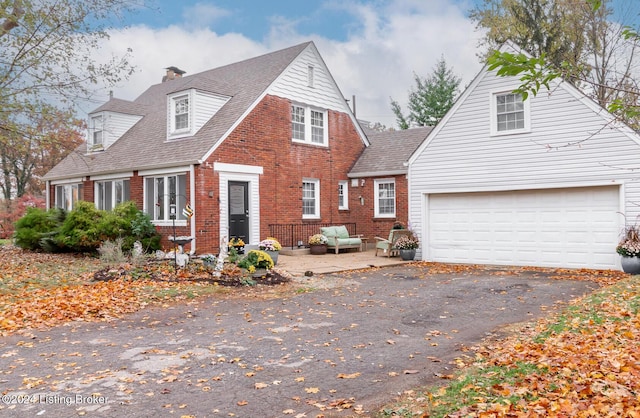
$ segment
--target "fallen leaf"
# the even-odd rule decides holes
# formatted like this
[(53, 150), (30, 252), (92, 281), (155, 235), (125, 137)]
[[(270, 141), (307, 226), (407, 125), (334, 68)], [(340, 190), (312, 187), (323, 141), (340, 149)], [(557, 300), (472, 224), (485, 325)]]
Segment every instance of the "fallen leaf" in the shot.
[(344, 379), (353, 379), (358, 377), (362, 374), (358, 372), (350, 374), (346, 374), (342, 373), (337, 375), (337, 378)]

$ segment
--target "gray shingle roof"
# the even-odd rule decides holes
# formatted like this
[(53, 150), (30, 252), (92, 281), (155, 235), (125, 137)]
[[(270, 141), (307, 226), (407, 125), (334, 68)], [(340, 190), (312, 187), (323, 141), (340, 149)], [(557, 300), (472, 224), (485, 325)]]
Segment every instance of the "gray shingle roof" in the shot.
[[(193, 164), (199, 161), (271, 84), (312, 42), (307, 42), (295, 46), (196, 74), (153, 85), (132, 102), (113, 98), (95, 111), (112, 111), (121, 113), (143, 115), (142, 119), (104, 152), (85, 154), (86, 145), (82, 145), (44, 176), (45, 181), (65, 178)], [(166, 136), (167, 117), (166, 100), (168, 94), (193, 88), (232, 97), (194, 136), (186, 139), (167, 141)]]
[(431, 127), (421, 127), (404, 130), (377, 132), (366, 131), (371, 144), (362, 154), (349, 173), (349, 177), (365, 177), (402, 174), (407, 172), (407, 168), (404, 164), (427, 136), (433, 128)]

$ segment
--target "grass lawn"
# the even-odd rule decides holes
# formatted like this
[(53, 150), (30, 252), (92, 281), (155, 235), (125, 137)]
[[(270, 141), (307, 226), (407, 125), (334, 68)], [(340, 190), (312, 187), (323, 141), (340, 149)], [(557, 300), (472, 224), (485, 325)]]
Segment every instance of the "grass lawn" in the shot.
[(573, 302), (561, 313), (523, 328), (521, 332), (506, 340), (469, 349), (468, 354), (454, 361), (460, 371), (454, 375), (442, 377), (449, 379), (445, 385), (406, 391), (395, 403), (387, 405), (378, 412), (378, 417), (559, 417), (581, 416), (590, 417), (613, 416), (640, 417), (640, 276), (633, 276)]

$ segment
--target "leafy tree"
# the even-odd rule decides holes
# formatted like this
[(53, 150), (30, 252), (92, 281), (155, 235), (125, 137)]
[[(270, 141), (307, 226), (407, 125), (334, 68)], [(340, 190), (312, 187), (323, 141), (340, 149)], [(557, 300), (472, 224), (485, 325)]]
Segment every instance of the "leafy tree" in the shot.
[(40, 178), (58, 162), (75, 149), (84, 141), (84, 137), (80, 130), (85, 123), (74, 118), (70, 112), (63, 112), (52, 109), (51, 113), (42, 113), (29, 115), (28, 122), (23, 128), (22, 133), (4, 130), (0, 130), (0, 190), (5, 201), (28, 194), (41, 195), (43, 187)]
[[(117, 0), (4, 0), (0, 9), (0, 153), (3, 165), (3, 195), (12, 197), (11, 188), (16, 186), (18, 196), (29, 182), (35, 169), (32, 165), (33, 158), (37, 159), (46, 153), (49, 164), (58, 163), (50, 157), (64, 157), (60, 152), (61, 136), (55, 137), (44, 135), (42, 128), (47, 124), (64, 123), (70, 130), (78, 124), (67, 117), (76, 103), (90, 99), (99, 81), (110, 87), (126, 78), (134, 71), (128, 60), (131, 50), (123, 51), (122, 56), (99, 56), (100, 42), (108, 37), (109, 23), (138, 6), (135, 1)], [(12, 173), (12, 181), (8, 181), (5, 167), (25, 163), (26, 167)], [(43, 141), (48, 141), (47, 150), (43, 152)], [(27, 157), (25, 152), (34, 154)], [(21, 156), (11, 155), (11, 151)]]
[[(489, 29), (483, 43), (488, 47), (487, 60), (490, 69), (498, 69), (498, 75), (520, 76), (522, 83), (518, 91), (526, 98), (529, 93), (536, 94), (542, 86), (549, 88), (549, 81), (560, 77), (573, 83), (602, 106), (609, 109), (632, 127), (640, 128), (640, 120), (637, 110), (640, 91), (636, 82), (636, 52), (640, 42), (634, 31), (620, 22), (612, 21), (612, 9), (608, 0), (583, 0), (577, 3), (573, 0), (485, 0), (484, 6), (479, 6), (470, 14), (479, 27)], [(498, 45), (507, 40), (511, 40), (530, 55), (495, 51)]]
[(437, 63), (433, 72), (428, 78), (422, 78), (414, 73), (416, 88), (410, 92), (408, 105), (409, 109), (409, 115), (404, 117), (401, 107), (398, 102), (392, 99), (391, 104), (392, 110), (396, 116), (397, 123), (400, 129), (407, 129), (411, 126), (434, 126), (443, 118), (446, 113), (453, 105), (457, 96), (461, 78), (456, 76), (450, 68), (449, 69), (443, 56)]

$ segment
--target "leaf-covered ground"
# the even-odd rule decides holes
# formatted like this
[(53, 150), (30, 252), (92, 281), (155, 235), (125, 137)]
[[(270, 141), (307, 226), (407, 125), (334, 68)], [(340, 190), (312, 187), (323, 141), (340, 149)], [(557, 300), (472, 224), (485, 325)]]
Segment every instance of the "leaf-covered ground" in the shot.
[[(508, 339), (468, 349), (468, 355), (455, 361), (461, 373), (441, 377), (452, 380), (447, 386), (406, 392), (397, 403), (382, 408), (379, 416), (428, 417), (640, 417), (640, 276), (633, 276), (603, 288), (593, 294), (575, 301), (562, 313), (525, 327)], [(615, 281), (612, 276), (600, 282)]]
[[(138, 310), (149, 304), (190, 298), (215, 293), (226, 295), (232, 293), (228, 286), (254, 285), (259, 284), (271, 285), (287, 282), (288, 278), (278, 275), (270, 275), (262, 279), (247, 279), (241, 276), (239, 271), (232, 271), (220, 278), (215, 278), (210, 270), (201, 265), (190, 264), (189, 268), (180, 270), (176, 273), (171, 262), (154, 262), (141, 265), (125, 265), (114, 267), (105, 266), (96, 258), (77, 256), (66, 254), (48, 254), (28, 252), (10, 246), (0, 246), (0, 336), (24, 329), (52, 326), (71, 321), (105, 320)], [(261, 292), (262, 297), (277, 295), (278, 289)]]

